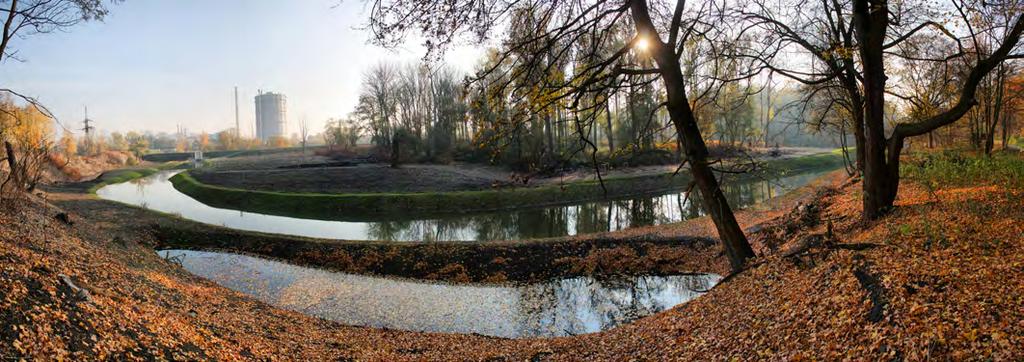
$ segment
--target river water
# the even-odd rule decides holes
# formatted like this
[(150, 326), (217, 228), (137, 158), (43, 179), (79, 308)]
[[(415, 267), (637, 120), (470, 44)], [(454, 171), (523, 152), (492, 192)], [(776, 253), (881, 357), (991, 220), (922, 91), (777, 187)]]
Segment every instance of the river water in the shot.
[[(262, 214), (210, 207), (174, 189), (168, 179), (178, 171), (163, 171), (156, 174), (124, 183), (105, 186), (97, 191), (99, 197), (176, 215), (191, 220), (243, 230), (321, 238), (356, 240), (415, 241), (471, 241), (504, 240), (551, 237), (620, 230), (637, 226), (656, 225), (677, 222), (703, 215), (698, 202), (680, 190), (657, 195), (634, 198), (580, 203), (569, 205), (467, 215), (445, 216), (423, 219), (406, 219), (378, 222), (354, 222), (307, 219)], [(784, 193), (788, 190), (802, 186), (820, 176), (825, 172), (810, 172), (770, 180), (748, 179), (723, 182), (723, 189), (733, 208), (747, 207)]]
[(586, 276), (525, 285), (474, 285), (427, 282), (347, 274), (297, 266), (255, 257), (226, 253), (179, 250), (159, 251), (160, 256), (176, 258), (190, 272), (278, 307), (297, 311), (350, 325), (417, 331), (471, 333), (510, 338), (571, 335), (601, 331), (679, 305), (699, 296), (720, 281), (719, 275), (710, 274), (657, 277), (653, 276), (598, 280)]
[[(176, 260), (192, 273), (281, 308), (288, 309), (350, 325), (432, 332), (473, 333), (508, 338), (561, 336), (602, 331), (680, 305), (701, 295), (720, 281), (718, 274), (628, 277), (608, 279), (577, 277), (523, 285), (455, 284), (347, 274), (299, 266), (251, 256), (217, 252), (178, 250), (159, 251), (160, 256)], [(688, 199), (685, 192), (677, 191), (652, 196), (513, 211), (386, 222), (350, 222), (317, 220), (260, 214), (209, 207), (175, 190), (168, 179), (178, 171), (167, 171), (129, 182), (105, 186), (96, 192), (100, 197), (172, 214), (200, 222), (244, 230), (315, 237), (356, 240), (445, 240), (474, 241), (533, 238), (618, 230), (636, 226), (672, 223), (702, 215), (696, 200)], [(723, 188), (732, 205), (737, 208), (754, 205), (814, 180), (824, 172), (812, 172), (769, 180), (730, 180)]]

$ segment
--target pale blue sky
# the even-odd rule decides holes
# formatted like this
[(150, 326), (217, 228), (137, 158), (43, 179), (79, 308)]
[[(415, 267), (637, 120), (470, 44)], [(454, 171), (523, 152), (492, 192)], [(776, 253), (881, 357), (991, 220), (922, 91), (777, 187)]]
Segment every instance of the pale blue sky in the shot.
[[(417, 42), (395, 52), (367, 45), (367, 32), (355, 29), (366, 22), (363, 1), (314, 0), (291, 1), (197, 0), (129, 0), (113, 7), (105, 21), (80, 25), (62, 33), (38, 35), (13, 43), (24, 62), (9, 60), (0, 65), (0, 84), (37, 97), (51, 108), (63, 123), (80, 127), (84, 104), (89, 106), (89, 115), (103, 131), (149, 130), (174, 132), (177, 123), (194, 132), (215, 132), (234, 126), (232, 87), (238, 85), (242, 132), (250, 132), (253, 115), (253, 98), (258, 88), (288, 95), (289, 134), (298, 128), (293, 125), (304, 115), (316, 133), (328, 117), (344, 116), (354, 107), (363, 69), (383, 59), (415, 61), (424, 54)], [(448, 62), (467, 72), (477, 62), (478, 50), (463, 46), (447, 55)]]

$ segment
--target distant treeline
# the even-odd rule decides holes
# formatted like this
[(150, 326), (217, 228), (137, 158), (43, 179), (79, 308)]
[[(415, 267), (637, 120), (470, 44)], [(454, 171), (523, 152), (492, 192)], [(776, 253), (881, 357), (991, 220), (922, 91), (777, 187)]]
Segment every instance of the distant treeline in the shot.
[[(248, 150), (231, 150), (207, 151), (203, 153), (204, 158), (237, 157), (267, 155), (284, 153), (301, 151), (303, 147), (287, 147), (283, 148), (254, 149)], [(146, 161), (157, 162), (184, 161), (193, 158), (194, 152), (171, 152), (169, 153), (155, 153), (143, 155), (142, 159)]]

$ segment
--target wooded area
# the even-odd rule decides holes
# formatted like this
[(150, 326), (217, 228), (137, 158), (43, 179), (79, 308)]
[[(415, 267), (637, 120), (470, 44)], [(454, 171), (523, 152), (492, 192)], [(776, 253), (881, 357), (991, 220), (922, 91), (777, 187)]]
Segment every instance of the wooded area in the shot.
[[(374, 2), (370, 25), (378, 45), (395, 45), (412, 34), (423, 37), (432, 57), (442, 53), (455, 42), (468, 38), (482, 42), (496, 33), (504, 34), (491, 62), (468, 81), (487, 92), (485, 99), (495, 104), (516, 104), (528, 116), (500, 118), (488, 127), (506, 140), (516, 140), (516, 132), (527, 128), (548, 137), (547, 149), (553, 149), (557, 127), (547, 125), (566, 117), (579, 139), (575, 149), (598, 151), (591, 136), (615, 91), (661, 88), (647, 99), (627, 97), (629, 106), (647, 111), (652, 129), (671, 128), (704, 200), (704, 208), (712, 217), (736, 269), (753, 254), (721, 193), (709, 153), (706, 140), (715, 131), (705, 125), (720, 118), (738, 120), (744, 117), (707, 106), (734, 103), (732, 94), (747, 94), (764, 87), (757, 82), (770, 73), (803, 84), (803, 108), (818, 113), (816, 127), (841, 135), (851, 134), (855, 142), (856, 168), (864, 178), (863, 218), (873, 220), (892, 208), (899, 185), (900, 156), (908, 138), (927, 135), (964, 117), (982, 100), (997, 102), (1005, 87), (1004, 62), (1022, 56), (1014, 52), (1024, 27), (1018, 2), (991, 3), (958, 0), (946, 5), (922, 2), (894, 6), (883, 0), (761, 2), (717, 3), (627, 1), (555, 2), (468, 1), (440, 4), (398, 0)], [(972, 114), (973, 145), (989, 144), (1001, 119), (1001, 104)], [(895, 85), (914, 82), (887, 82), (890, 76), (913, 78), (917, 64), (939, 65), (943, 71), (929, 72), (925, 94), (902, 95)], [(734, 127), (725, 127), (725, 139), (735, 141)], [(638, 145), (645, 144), (643, 131), (632, 140)], [(389, 112), (379, 112), (380, 119), (389, 120)], [(658, 109), (669, 116), (657, 119)], [(450, 21), (432, 21), (439, 15)], [(984, 82), (988, 89), (977, 95)], [(945, 49), (932, 45), (953, 44)]]

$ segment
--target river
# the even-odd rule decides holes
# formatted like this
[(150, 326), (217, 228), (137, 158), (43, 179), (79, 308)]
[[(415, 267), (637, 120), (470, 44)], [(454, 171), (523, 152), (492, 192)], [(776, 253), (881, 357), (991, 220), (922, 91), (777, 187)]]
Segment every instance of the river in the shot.
[[(179, 171), (163, 171), (150, 176), (123, 183), (104, 186), (96, 192), (99, 197), (166, 213), (174, 214), (190, 220), (242, 230), (320, 238), (353, 240), (414, 241), (470, 241), (511, 240), (563, 236), (620, 230), (632, 227), (672, 223), (701, 216), (702, 212), (696, 199), (688, 198), (686, 191), (673, 191), (658, 195), (624, 199), (582, 202), (571, 205), (531, 208), (518, 210), (420, 219), (401, 219), (379, 222), (356, 222), (317, 220), (262, 214), (210, 207), (176, 190), (168, 179)], [(723, 189), (734, 208), (748, 207), (804, 185), (822, 175), (825, 171), (804, 173), (768, 180), (746, 178), (724, 183)]]
[(571, 335), (601, 331), (678, 305), (697, 297), (717, 283), (721, 278), (713, 274), (629, 277), (599, 280), (587, 277), (577, 277), (524, 285), (480, 285), (417, 281), (382, 277), (354, 275), (298, 266), (255, 257), (226, 253), (182, 250), (159, 251), (161, 256), (173, 258), (192, 273), (276, 306), (351, 325), (430, 332), (473, 333), (508, 338)]

